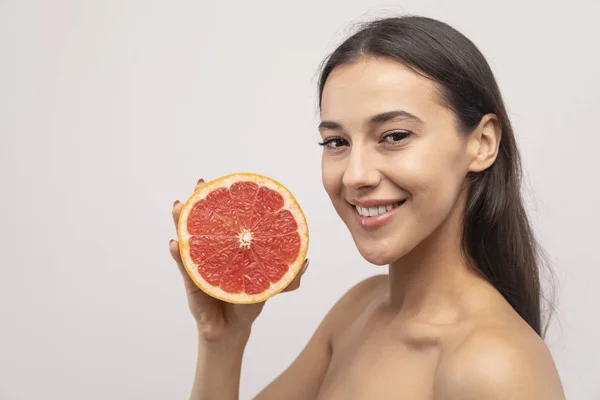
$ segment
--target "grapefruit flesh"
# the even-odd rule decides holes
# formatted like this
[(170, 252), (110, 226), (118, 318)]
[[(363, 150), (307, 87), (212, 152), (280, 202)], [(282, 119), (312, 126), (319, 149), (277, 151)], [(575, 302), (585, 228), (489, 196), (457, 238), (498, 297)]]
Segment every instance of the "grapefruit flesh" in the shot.
[(178, 227), (178, 234), (181, 257), (188, 274), (200, 289), (215, 298), (232, 303), (254, 303), (263, 301), (278, 293), (290, 284), (301, 269), (308, 250), (308, 231), (305, 218), (296, 200), (288, 189), (273, 179), (256, 174), (239, 173), (222, 177), (202, 185), (187, 201), (181, 210)]

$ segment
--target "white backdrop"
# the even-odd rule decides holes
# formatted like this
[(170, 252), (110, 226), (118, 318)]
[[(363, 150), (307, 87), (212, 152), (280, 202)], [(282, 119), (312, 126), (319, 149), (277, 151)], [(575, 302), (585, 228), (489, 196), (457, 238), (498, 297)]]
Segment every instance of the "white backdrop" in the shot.
[(442, 19), (462, 31), (482, 49), (496, 73), (520, 141), (527, 178), (527, 196), (534, 225), (553, 262), (559, 287), (558, 310), (547, 341), (557, 362), (569, 400), (600, 400), (600, 353), (598, 228), (600, 224), (598, 178), (600, 63), (598, 50), (600, 2), (579, 0), (553, 6), (547, 1), (507, 1), (500, 2), (402, 0), (392, 5), (367, 0), (305, 1), (169, 1), (163, 0), (57, 1), (0, 0), (0, 339), (0, 400), (184, 399), (189, 396), (196, 358), (196, 335), (177, 270), (168, 253), (168, 239), (174, 235), (170, 214), (173, 199), (186, 199), (198, 177), (212, 178), (238, 170), (267, 174), (283, 182), (295, 193), (307, 216), (311, 232), (310, 265), (301, 290), (272, 299), (257, 322), (244, 359), (240, 398), (249, 399), (292, 362), (330, 306), (357, 280), (383, 271), (363, 261), (321, 187), (316, 104), (316, 76), (318, 64), (348, 32), (352, 22), (393, 13), (414, 13)]

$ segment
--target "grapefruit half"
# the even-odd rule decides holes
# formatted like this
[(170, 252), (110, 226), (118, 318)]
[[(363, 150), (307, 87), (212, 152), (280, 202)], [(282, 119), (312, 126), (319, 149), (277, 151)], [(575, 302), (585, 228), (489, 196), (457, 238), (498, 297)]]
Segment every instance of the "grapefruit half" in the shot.
[(201, 290), (213, 297), (231, 303), (244, 304), (262, 302), (286, 288), (300, 271), (308, 251), (308, 229), (304, 214), (291, 192), (281, 184), (271, 178), (251, 173), (238, 173), (219, 178), (200, 186), (184, 205), (180, 214), (178, 226), (179, 249), (183, 263), (190, 277)]

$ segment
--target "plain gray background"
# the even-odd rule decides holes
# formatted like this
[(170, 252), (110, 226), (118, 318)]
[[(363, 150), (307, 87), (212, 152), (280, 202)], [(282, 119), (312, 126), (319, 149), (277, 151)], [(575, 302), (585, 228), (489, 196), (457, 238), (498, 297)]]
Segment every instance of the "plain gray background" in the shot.
[(547, 341), (554, 355), (569, 399), (600, 399), (600, 354), (598, 229), (600, 225), (598, 180), (599, 124), (599, 1), (440, 1), (408, 0), (389, 3), (362, 0), (310, 1), (168, 1), (164, 0), (56, 1), (0, 1), (0, 224), (0, 399), (89, 399), (185, 399), (189, 394), (195, 366), (196, 335), (177, 270), (168, 253), (168, 241), (174, 234), (170, 214), (173, 199), (186, 199), (198, 177), (212, 178), (235, 171), (265, 173), (283, 182), (293, 191), (307, 215), (311, 236), (311, 266), (299, 291), (271, 299), (256, 324), (243, 363), (241, 399), (249, 399), (292, 362), (330, 306), (356, 281), (384, 270), (363, 261), (321, 187), (316, 104), (316, 74), (319, 63), (351, 30), (353, 22), (400, 13), (413, 13), (438, 18), (458, 28), (476, 43), (488, 58), (503, 91), (523, 154), (528, 205), (535, 228), (554, 266), (558, 288), (557, 311)]

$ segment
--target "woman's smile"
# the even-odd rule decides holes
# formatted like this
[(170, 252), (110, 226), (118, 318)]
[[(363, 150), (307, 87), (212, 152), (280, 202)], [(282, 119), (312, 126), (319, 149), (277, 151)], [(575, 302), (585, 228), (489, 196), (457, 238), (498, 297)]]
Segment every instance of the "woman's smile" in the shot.
[(371, 200), (359, 202), (348, 202), (358, 222), (364, 229), (371, 230), (377, 229), (392, 221), (398, 210), (403, 206), (407, 199), (404, 199), (399, 201), (379, 200)]

